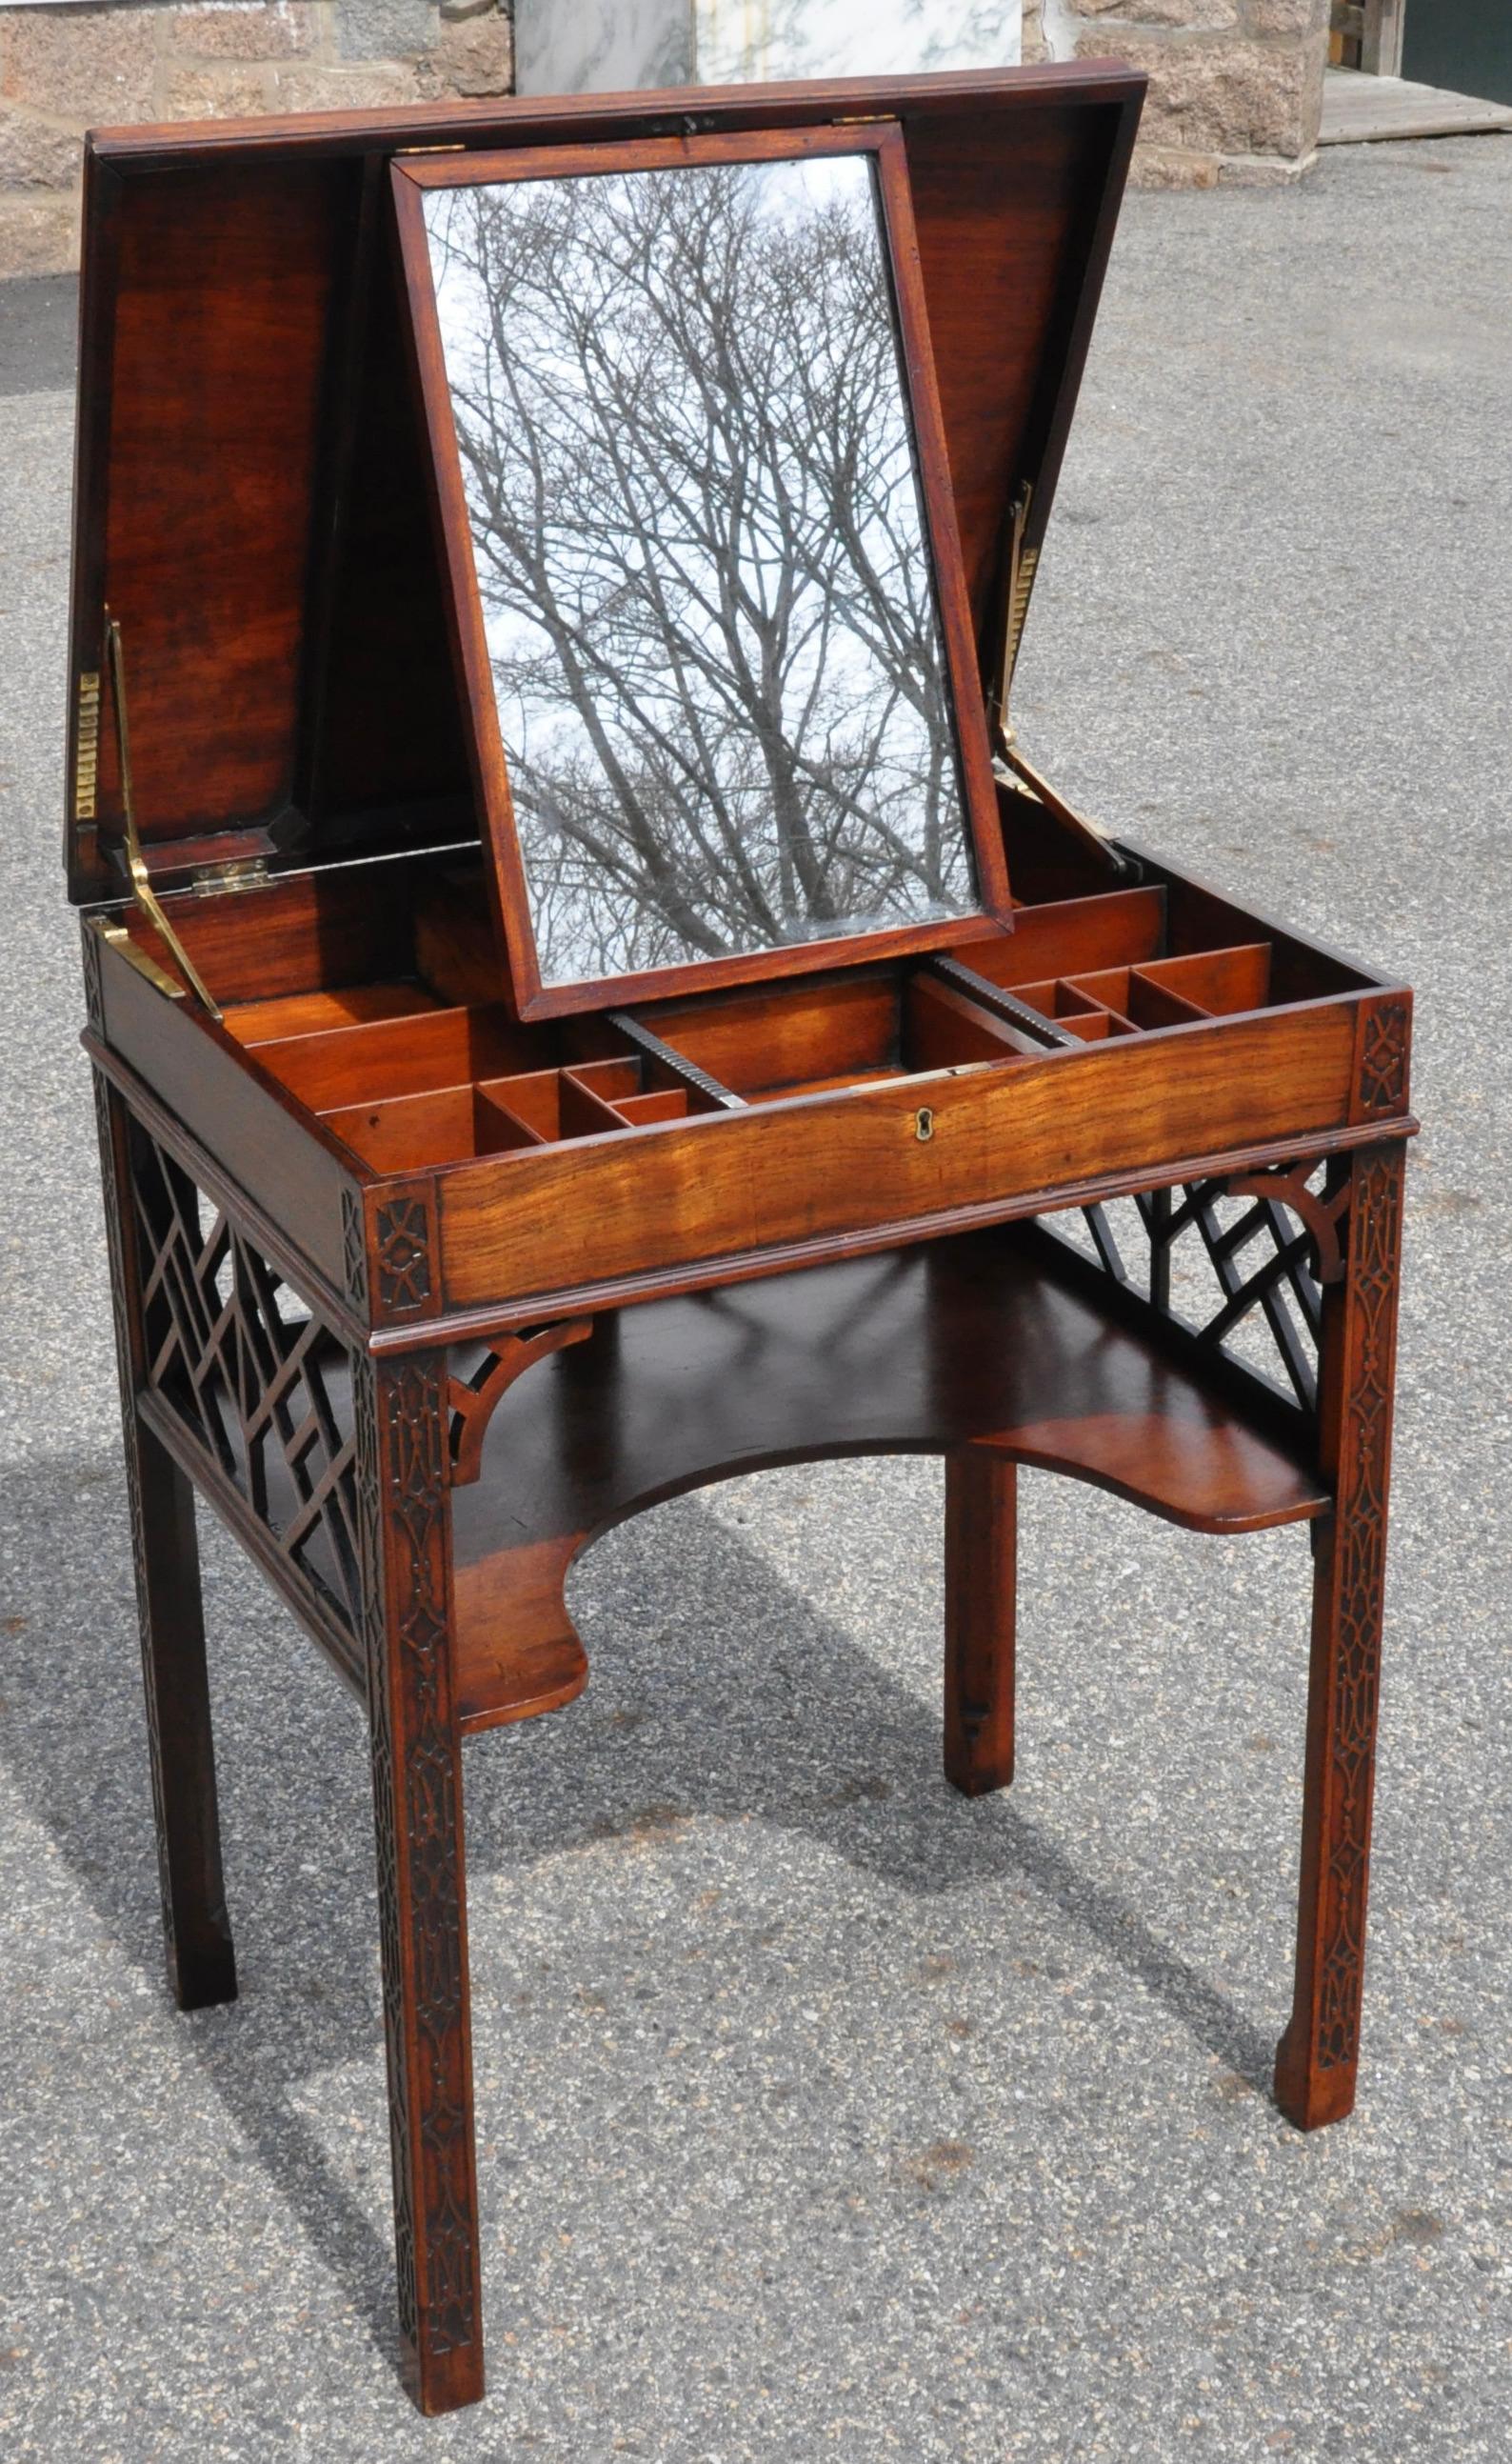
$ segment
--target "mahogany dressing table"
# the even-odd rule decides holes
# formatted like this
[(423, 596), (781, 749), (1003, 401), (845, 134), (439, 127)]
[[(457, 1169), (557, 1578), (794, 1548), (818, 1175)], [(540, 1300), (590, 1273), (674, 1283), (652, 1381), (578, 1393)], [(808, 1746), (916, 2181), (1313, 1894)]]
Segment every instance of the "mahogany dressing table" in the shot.
[(1012, 1778), (1016, 1466), (1057, 1468), (1201, 1532), (1310, 1524), (1315, 1564), (1295, 2003), (1277, 2056), (1277, 2100), (1304, 2129), (1349, 2112), (1359, 2038), (1408, 1078), (1410, 994), (1087, 824), (1034, 770), (1013, 736), (1007, 694), (1132, 142), (1143, 80), (1088, 64), (1069, 70), (474, 106), (98, 135), (87, 154), (67, 867), (83, 925), (169, 1977), (186, 2010), (232, 1997), (194, 1532), (194, 1492), (218, 1511), (367, 1708), (374, 1786), (401, 2326), (407, 2383), (429, 2412), (474, 2401), (483, 2386), (461, 1796), (463, 1736), (569, 1705), (589, 1674), (562, 1585), (584, 1543), (638, 1508), (740, 1469), (866, 1451), (934, 1451), (946, 1461), (944, 1771), (969, 1795)]

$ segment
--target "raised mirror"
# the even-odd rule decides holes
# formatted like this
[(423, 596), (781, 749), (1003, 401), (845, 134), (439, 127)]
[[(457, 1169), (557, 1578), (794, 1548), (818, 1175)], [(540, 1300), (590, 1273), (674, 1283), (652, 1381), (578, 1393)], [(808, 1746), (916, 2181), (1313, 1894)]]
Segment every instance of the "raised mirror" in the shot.
[(943, 944), (1009, 913), (927, 340), (897, 243), (908, 189), (896, 131), (860, 128), (804, 140), (702, 140), (412, 165), (396, 179), (451, 577), (516, 1003), (527, 1016), (650, 992)]

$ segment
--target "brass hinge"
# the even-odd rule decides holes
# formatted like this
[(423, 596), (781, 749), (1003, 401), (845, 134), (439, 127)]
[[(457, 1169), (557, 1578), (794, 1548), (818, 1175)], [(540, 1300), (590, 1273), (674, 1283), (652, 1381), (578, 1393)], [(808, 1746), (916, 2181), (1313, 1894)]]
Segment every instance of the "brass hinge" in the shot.
[(1011, 736), (1008, 713), (1013, 678), (1019, 652), (1039, 559), (1039, 547), (1025, 545), (1025, 532), (1033, 495), (1032, 483), (1026, 481), (1020, 488), (1012, 507), (1008, 571), (1002, 616), (1002, 635), (993, 715), (998, 731)]
[(417, 155), (465, 150), (464, 141), (450, 141), (419, 145), (406, 146), (395, 149), (396, 157), (405, 157)]
[(1027, 789), (1060, 826), (1078, 839), (1117, 874), (1127, 878), (1138, 871), (1133, 860), (1121, 850), (1105, 825), (1074, 808), (1022, 755), (1009, 713), (1011, 688), (1020, 649), (1040, 553), (1038, 545), (1027, 545), (1025, 534), (1033, 495), (1032, 483), (1025, 481), (1017, 495), (1012, 509), (1008, 569), (1002, 617), (1002, 636), (996, 686), (989, 702), (989, 724), (995, 757), (994, 771), (1000, 782)]
[(836, 127), (844, 127), (860, 125), (889, 124), (896, 122), (896, 115), (889, 113), (837, 116), (830, 124)]
[(100, 675), (98, 670), (81, 673), (78, 679), (76, 731), (75, 818), (78, 823), (95, 819), (97, 806), (100, 692)]
[(229, 860), (196, 867), (191, 873), (191, 886), (195, 895), (208, 896), (245, 891), (271, 886), (274, 877), (265, 859), (260, 856)]
[(211, 1017), (219, 1023), (223, 1015), (183, 946), (154, 891), (141, 847), (135, 813), (126, 699), (124, 663), (120, 624), (105, 610), (105, 643), (115, 715), (126, 860), (136, 902), (171, 952), (186, 979)]

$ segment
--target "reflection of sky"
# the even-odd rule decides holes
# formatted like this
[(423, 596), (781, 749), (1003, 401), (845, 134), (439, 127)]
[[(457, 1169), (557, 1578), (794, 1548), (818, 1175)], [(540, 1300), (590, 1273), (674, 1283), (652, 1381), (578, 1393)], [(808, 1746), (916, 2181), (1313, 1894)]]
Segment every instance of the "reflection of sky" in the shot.
[[(747, 187), (758, 222), (774, 225), (809, 220), (836, 203), (849, 207), (874, 229), (872, 173), (866, 157), (842, 155), (766, 163)], [(453, 259), (440, 260), (436, 288), (448, 371), (475, 379), (490, 347), (477, 278)], [(507, 712), (501, 693), (500, 722), (506, 744), (518, 755), (529, 738), (532, 759), (543, 761), (578, 739), (581, 722), (568, 704), (551, 705), (533, 695), (529, 715), (521, 703)], [(548, 649), (545, 633), (525, 612), (490, 598), (487, 574), (483, 576), (485, 627), (492, 658), (503, 664), (538, 656)], [(830, 634), (825, 654), (825, 683), (864, 698), (876, 681), (869, 651), (843, 630)], [(916, 499), (911, 445), (900, 396), (891, 397), (889, 430), (872, 441), (896, 463), (891, 487)], [(578, 375), (575, 363), (538, 317), (529, 337), (531, 363), (559, 384)], [(599, 189), (630, 204), (637, 174), (590, 174)], [(501, 209), (528, 201), (529, 183), (505, 183), (490, 192)], [(816, 663), (794, 662), (792, 698), (799, 699), (814, 682)], [(444, 220), (449, 192), (439, 189), (427, 196), (427, 222), (435, 230)], [(891, 553), (875, 524), (863, 534), (869, 555), (888, 559)], [(762, 574), (763, 563), (746, 530), (744, 567), (753, 577)], [(922, 526), (916, 517), (911, 525), (913, 544), (922, 561)], [(657, 175), (697, 179), (696, 168)], [(777, 571), (778, 559), (766, 562), (768, 579)], [(890, 509), (896, 524), (901, 508), (896, 501)]]
[[(932, 757), (930, 731), (922, 715), (897, 697), (877, 656), (831, 591), (828, 627), (799, 642), (784, 669), (784, 733), (802, 729), (798, 715), (815, 694), (834, 742), (879, 752), (867, 798), (886, 808), (890, 828), (917, 841), (919, 791)], [(547, 631), (527, 609), (502, 601), (499, 583), (480, 556), (479, 576), (506, 750), (518, 781), (528, 767), (539, 777), (594, 759), (582, 718), (567, 695)], [(880, 315), (890, 317), (870, 161), (853, 154), (746, 165), (740, 203), (761, 225), (801, 230), (837, 206), (862, 225), (878, 272)], [(863, 553), (876, 571), (892, 576), (897, 605), (921, 595), (927, 564), (911, 443), (900, 378), (882, 391), (865, 444), (880, 472), (892, 538), (877, 517), (862, 529)], [(454, 386), (479, 391), (493, 346), (481, 278), (440, 245), (449, 212), (466, 213), (473, 192), (440, 190), (426, 198), (445, 358)], [(548, 387), (569, 399), (559, 424), (568, 436), (593, 428), (596, 409), (567, 334), (568, 298), (547, 300), (537, 286), (518, 311), (516, 367), (530, 372), (533, 393)], [(547, 534), (555, 593), (584, 631), (610, 627), (625, 580), (650, 562), (644, 545), (628, 539), (617, 563), (600, 540), (587, 555), (573, 546), (569, 518)], [(631, 451), (635, 486), (663, 517), (657, 582), (690, 606), (698, 596), (719, 599), (718, 566), (698, 543), (676, 536), (677, 507), (666, 476)], [(565, 293), (602, 301), (596, 335), (618, 367), (639, 372), (633, 298), (626, 320), (613, 320), (613, 262), (584, 251), (582, 280), (562, 285)], [(731, 731), (716, 759), (720, 791), (750, 819), (753, 841), (770, 837), (770, 815), (752, 806), (755, 737)], [(757, 516), (739, 523), (739, 548), (724, 555), (756, 597), (767, 598), (778, 572), (790, 563)], [(644, 675), (636, 690), (642, 710), (659, 710), (661, 725), (688, 738), (687, 679)], [(633, 228), (633, 201), (648, 174), (605, 172), (551, 183), (553, 189), (592, 189), (604, 206), (622, 203), (626, 228)], [(536, 183), (501, 183), (486, 191), (494, 215), (525, 214), (541, 192)], [(596, 710), (621, 759), (632, 758), (632, 737), (609, 693)], [(834, 544), (822, 493), (807, 482), (807, 518)], [(797, 634), (822, 611), (818, 586), (801, 588)], [(947, 831), (964, 846), (958, 803), (949, 791)], [(710, 176), (688, 165), (648, 176), (688, 182)], [(668, 368), (663, 407), (678, 401), (678, 371)], [(504, 452), (505, 486), (529, 484)], [(914, 914), (930, 913), (922, 884), (915, 884)], [(784, 466), (783, 480), (799, 497), (806, 492)], [(522, 832), (522, 854), (531, 868), (529, 834)], [(795, 916), (795, 936), (810, 929)]]

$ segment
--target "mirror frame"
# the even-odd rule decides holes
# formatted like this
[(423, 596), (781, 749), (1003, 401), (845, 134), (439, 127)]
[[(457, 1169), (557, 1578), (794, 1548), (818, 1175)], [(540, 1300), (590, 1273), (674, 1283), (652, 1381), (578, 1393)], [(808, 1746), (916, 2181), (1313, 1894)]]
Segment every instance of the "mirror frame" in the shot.
[[(903, 136), (896, 119), (813, 128), (535, 146), (509, 152), (445, 151), (393, 162), (391, 183), (413, 367), (430, 450), (432, 503), (447, 591), (452, 646), (467, 711), (493, 908), (509, 964), (511, 1006), (522, 1020), (542, 1019), (933, 951), (1012, 928), (1012, 907), (989, 739), (923, 289)], [(454, 424), (424, 209), (428, 189), (723, 163), (755, 163), (859, 152), (875, 157), (881, 242), (896, 309), (904, 399), (912, 423), (926, 545), (931, 559), (958, 760), (963, 819), (975, 869), (978, 905), (957, 916), (679, 962), (648, 970), (565, 982), (542, 982), (498, 716), (461, 459)]]

